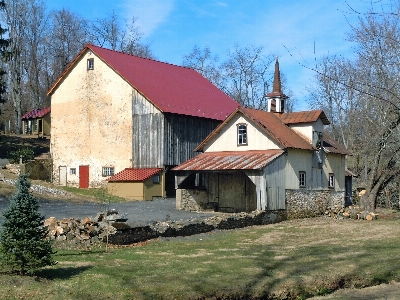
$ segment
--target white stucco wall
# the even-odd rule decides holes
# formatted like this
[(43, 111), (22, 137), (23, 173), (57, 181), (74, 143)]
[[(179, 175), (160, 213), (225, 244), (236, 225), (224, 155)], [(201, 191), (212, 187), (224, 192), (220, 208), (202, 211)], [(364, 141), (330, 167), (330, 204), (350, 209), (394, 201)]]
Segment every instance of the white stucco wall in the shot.
[[(53, 181), (58, 184), (58, 166), (67, 166), (68, 170), (67, 179), (67, 185), (76, 185), (79, 180), (79, 165), (89, 165), (89, 180), (90, 186), (97, 186), (103, 183), (107, 177), (102, 177), (102, 167), (107, 166), (114, 167), (115, 174), (127, 167), (131, 167), (132, 149), (132, 98), (133, 88), (94, 54), (87, 51), (76, 63), (74, 67), (66, 74), (51, 96), (52, 120), (51, 152), (53, 160)], [(87, 70), (87, 58), (94, 58), (94, 70)], [(69, 168), (76, 168), (77, 175), (70, 175)]]

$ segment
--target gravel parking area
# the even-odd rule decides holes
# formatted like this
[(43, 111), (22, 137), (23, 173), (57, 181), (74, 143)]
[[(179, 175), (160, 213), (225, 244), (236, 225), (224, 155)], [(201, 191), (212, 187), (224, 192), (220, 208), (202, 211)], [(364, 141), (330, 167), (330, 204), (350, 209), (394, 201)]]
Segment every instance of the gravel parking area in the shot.
[[(115, 203), (106, 204), (86, 202), (78, 203), (55, 200), (48, 200), (43, 198), (39, 198), (40, 212), (45, 218), (54, 217), (57, 219), (68, 218), (77, 218), (81, 219), (87, 216), (91, 217), (95, 217), (97, 213), (109, 210), (116, 210), (120, 216), (128, 219), (127, 223), (132, 226), (140, 226), (158, 221), (173, 220), (185, 220), (206, 218), (218, 214), (212, 212), (202, 213), (182, 211), (175, 208), (175, 198), (160, 199), (156, 199), (152, 201), (139, 201)], [(9, 200), (4, 197), (0, 197), (0, 211), (4, 210), (9, 204)]]

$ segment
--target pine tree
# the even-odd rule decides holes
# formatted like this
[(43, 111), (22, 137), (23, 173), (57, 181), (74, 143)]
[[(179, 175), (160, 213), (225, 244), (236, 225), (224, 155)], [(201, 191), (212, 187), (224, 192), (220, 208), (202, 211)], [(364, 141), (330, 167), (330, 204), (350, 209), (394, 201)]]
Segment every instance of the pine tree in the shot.
[(47, 227), (44, 227), (44, 217), (38, 211), (39, 205), (37, 199), (29, 193), (30, 183), (25, 175), (20, 175), (16, 183), (17, 191), (11, 198), (10, 205), (3, 213), (4, 220), (0, 232), (0, 264), (5, 267), (14, 272), (18, 271), (22, 275), (32, 275), (39, 269), (45, 266), (54, 265), (55, 263), (53, 256), (55, 253), (52, 248), (52, 242), (46, 239)]

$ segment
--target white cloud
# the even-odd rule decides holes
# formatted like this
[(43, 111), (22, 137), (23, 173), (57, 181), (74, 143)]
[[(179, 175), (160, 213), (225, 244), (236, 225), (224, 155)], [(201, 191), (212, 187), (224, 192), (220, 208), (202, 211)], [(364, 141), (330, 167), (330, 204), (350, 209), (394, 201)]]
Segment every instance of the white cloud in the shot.
[(140, 31), (145, 37), (150, 35), (163, 23), (167, 21), (170, 15), (174, 8), (174, 0), (145, 0), (147, 1), (139, 0), (126, 0), (123, 6), (124, 10), (125, 19), (130, 20), (135, 16), (135, 24), (139, 27)]

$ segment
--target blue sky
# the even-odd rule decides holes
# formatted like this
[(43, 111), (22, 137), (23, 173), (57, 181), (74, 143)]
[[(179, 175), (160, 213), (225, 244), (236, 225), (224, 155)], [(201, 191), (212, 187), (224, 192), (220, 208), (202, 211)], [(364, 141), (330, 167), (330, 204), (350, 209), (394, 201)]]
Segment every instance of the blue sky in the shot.
[[(59, 9), (66, 8), (87, 18), (93, 20), (106, 17), (113, 11), (123, 19), (129, 20), (134, 16), (141, 31), (144, 35), (143, 42), (148, 43), (157, 60), (180, 65), (184, 56), (190, 53), (195, 45), (201, 48), (208, 46), (213, 54), (218, 56), (221, 62), (225, 60), (227, 52), (237, 44), (241, 46), (262, 46), (265, 54), (275, 53), (279, 58), (281, 72), (287, 77), (289, 87), (298, 101), (295, 111), (309, 109), (306, 102), (307, 94), (306, 87), (313, 84), (314, 73), (301, 65), (313, 67), (316, 59), (333, 54), (349, 57), (353, 45), (346, 40), (351, 24), (357, 24), (358, 15), (350, 9), (366, 13), (371, 7), (371, 0), (320, 0), (154, 0), (46, 0), (49, 9)], [(374, 8), (388, 10), (387, 0), (374, 1)]]

